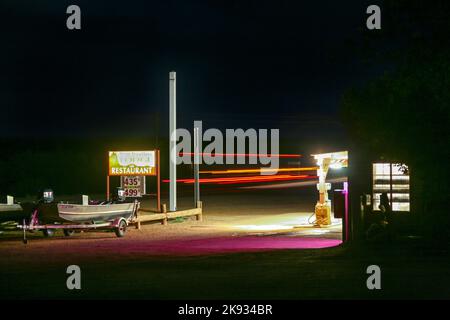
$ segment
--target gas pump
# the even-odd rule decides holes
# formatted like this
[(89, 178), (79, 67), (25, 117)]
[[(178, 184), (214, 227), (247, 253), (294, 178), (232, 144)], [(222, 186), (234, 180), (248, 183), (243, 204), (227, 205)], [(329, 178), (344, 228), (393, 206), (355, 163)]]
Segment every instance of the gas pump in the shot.
[(317, 188), (319, 192), (319, 200), (316, 204), (315, 209), (316, 222), (315, 225), (320, 226), (327, 226), (331, 225), (331, 202), (328, 196), (328, 192), (331, 188), (331, 184), (326, 182), (327, 172), (328, 174), (329, 169), (336, 169), (346, 167), (348, 166), (348, 151), (342, 151), (340, 152), (336, 152), (320, 154), (316, 154), (312, 155), (316, 161), (319, 168), (317, 170), (317, 175), (319, 178), (319, 183), (317, 184)]
[(331, 159), (329, 158), (322, 158), (321, 161), (318, 161), (319, 169), (317, 169), (317, 175), (319, 178), (319, 183), (317, 184), (317, 188), (319, 192), (319, 200), (316, 204), (315, 208), (316, 222), (317, 225), (331, 225), (331, 202), (328, 197), (328, 192), (331, 188), (331, 184), (325, 182), (329, 167)]

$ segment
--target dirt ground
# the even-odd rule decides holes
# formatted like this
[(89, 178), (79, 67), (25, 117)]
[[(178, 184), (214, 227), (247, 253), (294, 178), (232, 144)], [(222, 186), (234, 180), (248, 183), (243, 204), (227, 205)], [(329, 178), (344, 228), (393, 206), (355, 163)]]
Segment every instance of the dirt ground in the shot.
[[(226, 194), (211, 193), (204, 196), (204, 212), (202, 221), (198, 221), (193, 217), (181, 218), (170, 220), (168, 225), (163, 225), (159, 222), (143, 223), (139, 231), (132, 226), (128, 227), (125, 238), (117, 238), (113, 232), (101, 231), (76, 233), (70, 237), (64, 237), (61, 231), (50, 238), (43, 238), (40, 232), (28, 233), (29, 244), (25, 245), (21, 241), (21, 232), (5, 232), (0, 235), (0, 251), (2, 255), (1, 264), (9, 262), (13, 263), (19, 259), (48, 259), (49, 255), (57, 257), (60, 252), (66, 259), (69, 255), (73, 260), (82, 259), (86, 256), (117, 254), (124, 257), (131, 253), (135, 255), (195, 255), (231, 252), (239, 252), (289, 248), (319, 248), (339, 245), (341, 237), (341, 219), (333, 219), (333, 224), (326, 228), (313, 227), (312, 223), (311, 211), (301, 211), (302, 198), (293, 193), (288, 193), (279, 202), (268, 196), (268, 192), (244, 193), (231, 192)], [(186, 196), (179, 199), (178, 208), (190, 208), (192, 199)], [(150, 209), (155, 207), (155, 199), (146, 199), (141, 202), (141, 208)], [(308, 193), (303, 198), (304, 202), (309, 201)]]
[[(163, 225), (159, 222), (149, 222), (141, 225), (141, 230), (136, 230), (133, 225), (128, 228), (125, 238), (118, 240), (112, 232), (98, 231), (77, 233), (69, 238), (63, 236), (61, 231), (51, 238), (43, 238), (40, 232), (28, 233), (29, 242), (28, 247), (34, 246), (33, 252), (38, 255), (47, 247), (64, 246), (67, 242), (72, 248), (87, 243), (97, 246), (100, 242), (114, 247), (126, 243), (130, 248), (141, 242), (152, 243), (164, 243), (164, 241), (182, 241), (219, 238), (267, 237), (271, 236), (279, 238), (283, 237), (294, 238), (320, 238), (337, 240), (332, 244), (338, 244), (341, 237), (341, 219), (333, 219), (331, 226), (324, 228), (314, 227), (312, 223), (314, 219), (312, 208), (314, 207), (314, 200), (310, 193), (305, 193), (302, 197), (293, 192), (285, 194), (275, 202), (277, 198), (267, 192), (247, 193), (230, 192), (226, 194), (211, 193), (204, 196), (203, 217), (202, 221), (197, 221), (194, 216), (169, 220), (169, 225)], [(21, 232), (3, 232), (0, 236), (0, 252), (19, 250), (23, 245), (20, 241), (22, 236)], [(178, 209), (193, 208), (191, 196), (180, 197), (178, 204)], [(155, 199), (142, 199), (140, 208), (147, 209), (155, 209)], [(164, 250), (148, 249), (145, 253), (152, 254), (163, 254)], [(80, 257), (85, 254), (85, 250), (79, 250)], [(220, 253), (220, 248), (216, 251)]]
[[(144, 225), (141, 230), (130, 228), (124, 238), (118, 238), (111, 232), (80, 233), (66, 239), (62, 234), (45, 239), (39, 233), (31, 234), (27, 245), (22, 244), (19, 232), (5, 232), (0, 235), (0, 297), (4, 299), (99, 298), (125, 299), (130, 298), (155, 299), (242, 299), (355, 298), (434, 298), (450, 297), (448, 269), (450, 265), (447, 255), (438, 254), (431, 257), (426, 255), (416, 256), (418, 250), (408, 245), (386, 251), (382, 248), (354, 250), (340, 245), (340, 220), (334, 220), (331, 228), (312, 228), (308, 223), (315, 200), (314, 190), (299, 192), (263, 192), (253, 193), (231, 192), (224, 194), (212, 193), (203, 195), (205, 217), (201, 223), (192, 218), (171, 221), (167, 226), (156, 223)], [(383, 292), (368, 292), (366, 285), (366, 267), (371, 264), (381, 264), (385, 273)], [(79, 265), (82, 271), (82, 291), (72, 291), (66, 287), (68, 265)], [(191, 196), (180, 197), (179, 209), (190, 207)], [(152, 208), (154, 203), (145, 201), (142, 206)]]

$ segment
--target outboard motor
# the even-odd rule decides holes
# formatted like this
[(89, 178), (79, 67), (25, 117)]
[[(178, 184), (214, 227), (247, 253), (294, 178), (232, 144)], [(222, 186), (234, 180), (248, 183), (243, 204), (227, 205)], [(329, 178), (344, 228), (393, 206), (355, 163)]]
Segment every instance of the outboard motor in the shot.
[(117, 202), (125, 202), (126, 200), (125, 190), (124, 189), (119, 187), (118, 189), (117, 187)]
[[(40, 193), (39, 198), (33, 210), (30, 221), (30, 224), (34, 225), (39, 224), (51, 224), (57, 222), (61, 220), (58, 215), (57, 205), (54, 201), (54, 194), (52, 189), (46, 188)], [(55, 232), (51, 229), (43, 229), (44, 236), (50, 236)]]
[(46, 203), (52, 203), (54, 201), (54, 197), (53, 190), (51, 189), (46, 189), (43, 191), (42, 198), (43, 202)]

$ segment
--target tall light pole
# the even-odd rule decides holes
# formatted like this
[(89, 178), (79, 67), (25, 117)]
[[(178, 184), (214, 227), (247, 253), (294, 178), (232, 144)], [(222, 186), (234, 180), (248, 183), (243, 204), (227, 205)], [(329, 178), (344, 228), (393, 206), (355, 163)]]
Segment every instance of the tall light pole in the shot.
[(169, 73), (169, 134), (169, 168), (170, 172), (169, 195), (169, 211), (176, 211), (176, 162), (177, 158), (176, 151), (176, 72), (173, 71)]
[(199, 176), (200, 153), (200, 144), (199, 127), (194, 127), (194, 207), (197, 208), (200, 200), (200, 195)]

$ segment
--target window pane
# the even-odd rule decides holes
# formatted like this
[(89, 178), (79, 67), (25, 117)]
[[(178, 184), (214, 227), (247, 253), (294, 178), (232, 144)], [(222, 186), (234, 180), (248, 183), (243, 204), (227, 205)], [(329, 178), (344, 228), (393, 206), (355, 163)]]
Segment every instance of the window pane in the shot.
[[(408, 168), (406, 165), (394, 163), (395, 164), (385, 163), (373, 163), (373, 183), (372, 187), (373, 205), (373, 210), (378, 211), (379, 209), (380, 199), (381, 193), (386, 192), (390, 201), (391, 205), (393, 211), (410, 211), (409, 196), (409, 177)], [(392, 169), (392, 176), (391, 173), (391, 167)], [(391, 197), (391, 191), (392, 193), (392, 200)]]

